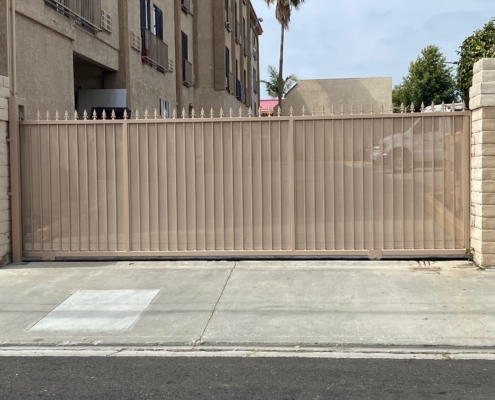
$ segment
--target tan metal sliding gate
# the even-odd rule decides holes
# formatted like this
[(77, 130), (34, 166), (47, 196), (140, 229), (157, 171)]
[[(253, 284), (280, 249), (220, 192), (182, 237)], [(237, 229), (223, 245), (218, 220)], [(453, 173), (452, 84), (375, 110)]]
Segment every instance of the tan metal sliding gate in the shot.
[(463, 255), (469, 241), (469, 112), (449, 113), (383, 114), (344, 116), (143, 120), (33, 121), (21, 123), (22, 219), (23, 256), (50, 259), (58, 257), (104, 257), (217, 256), (360, 256), (374, 258), (393, 256)]

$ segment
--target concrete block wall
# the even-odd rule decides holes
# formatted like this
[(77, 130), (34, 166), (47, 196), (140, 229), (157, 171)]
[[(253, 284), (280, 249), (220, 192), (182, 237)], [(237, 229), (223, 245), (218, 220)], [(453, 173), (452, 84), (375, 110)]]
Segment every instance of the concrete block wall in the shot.
[(11, 218), (9, 193), (10, 184), (9, 149), (7, 141), (8, 131), (8, 98), (10, 97), (9, 86), (9, 78), (0, 76), (0, 267), (11, 262)]
[(474, 65), (473, 85), (470, 91), (470, 108), (472, 112), (471, 161), (471, 246), (474, 251), (474, 261), (483, 267), (495, 266), (495, 59), (482, 59)]

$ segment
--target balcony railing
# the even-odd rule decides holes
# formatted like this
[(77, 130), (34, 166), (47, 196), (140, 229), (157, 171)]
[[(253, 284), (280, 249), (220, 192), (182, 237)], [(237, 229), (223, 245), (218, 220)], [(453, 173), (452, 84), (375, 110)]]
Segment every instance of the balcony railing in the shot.
[(193, 78), (193, 67), (191, 63), (186, 59), (185, 58), (183, 59), (182, 70), (183, 84), (189, 87), (194, 85)]
[(232, 10), (229, 6), (228, 10), (227, 7), (224, 12), (225, 18), (225, 25), (228, 31), (231, 32), (232, 30), (231, 24), (230, 22), (231, 20)]
[(181, 3), (181, 9), (185, 12), (187, 13), (191, 12), (191, 0), (182, 0)]
[(241, 81), (238, 79), (236, 79), (236, 97), (239, 101), (243, 101), (244, 92)]
[(242, 38), (242, 34), (241, 36), (242, 31), (241, 28), (241, 24), (238, 22), (236, 22), (235, 29), (235, 39), (236, 43), (241, 44)]
[(101, 30), (102, 15), (101, 6), (101, 0), (45, 0), (45, 4), (67, 16), (72, 16), (84, 26), (87, 26), (95, 30)]
[(229, 72), (227, 77), (226, 78), (226, 88), (229, 93), (234, 94), (236, 93), (234, 77), (232, 72)]
[(168, 45), (164, 43), (162, 39), (161, 39), (156, 36), (150, 31), (148, 29), (142, 28), (142, 56), (143, 62), (149, 62), (162, 72), (168, 71)]

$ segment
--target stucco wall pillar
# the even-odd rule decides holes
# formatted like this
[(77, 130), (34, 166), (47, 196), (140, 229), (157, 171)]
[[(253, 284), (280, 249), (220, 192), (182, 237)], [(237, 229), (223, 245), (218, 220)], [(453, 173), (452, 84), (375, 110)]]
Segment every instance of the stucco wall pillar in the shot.
[(470, 90), (470, 108), (472, 112), (471, 161), (471, 246), (474, 251), (474, 261), (481, 266), (495, 266), (495, 59), (484, 59), (477, 62), (474, 66), (473, 86)]
[(8, 99), (10, 96), (9, 85), (10, 87), (9, 78), (0, 76), (0, 267), (11, 262), (11, 220), (10, 201), (8, 193), (10, 189), (9, 156), (9, 148), (7, 143), (9, 114), (8, 109)]

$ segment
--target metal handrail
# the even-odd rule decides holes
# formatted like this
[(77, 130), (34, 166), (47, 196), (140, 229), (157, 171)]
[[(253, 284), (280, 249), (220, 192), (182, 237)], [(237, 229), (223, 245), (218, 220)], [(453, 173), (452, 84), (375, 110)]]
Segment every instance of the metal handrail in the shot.
[(102, 13), (101, 12), (101, 0), (87, 0), (83, 1), (79, 0), (45, 0), (45, 2), (54, 7), (62, 7), (63, 12), (76, 18), (79, 19), (92, 28), (101, 32)]
[(183, 83), (187, 84), (188, 86), (192, 86), (193, 84), (193, 68), (192, 64), (188, 60), (184, 58), (183, 61), (183, 68), (182, 72), (183, 76)]
[(168, 70), (168, 45), (146, 28), (142, 28), (142, 38), (144, 38), (143, 42), (142, 51), (142, 56), (143, 60), (147, 60), (158, 67), (164, 71)]

